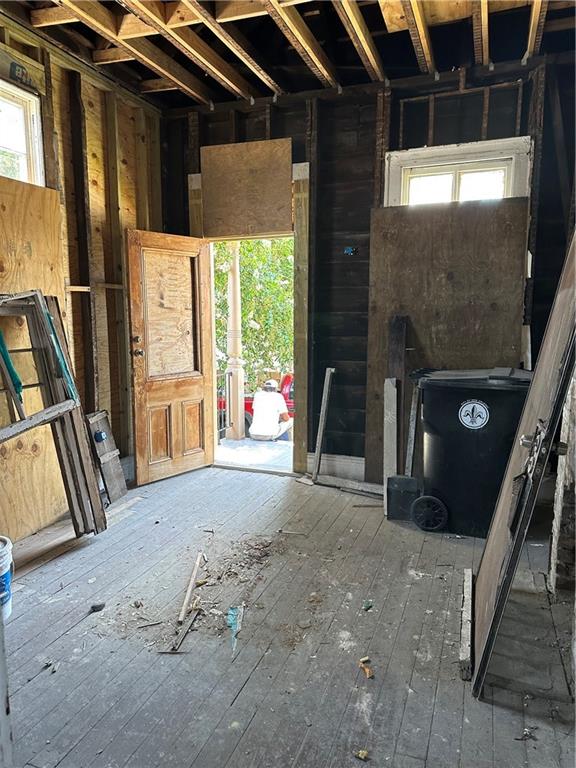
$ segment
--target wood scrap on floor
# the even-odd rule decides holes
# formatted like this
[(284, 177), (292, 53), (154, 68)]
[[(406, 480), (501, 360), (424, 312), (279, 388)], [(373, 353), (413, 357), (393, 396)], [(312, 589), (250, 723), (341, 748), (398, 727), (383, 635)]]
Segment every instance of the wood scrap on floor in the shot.
[(109, 503), (112, 504), (127, 493), (126, 481), (119, 458), (119, 453), (111, 429), (107, 412), (102, 410), (85, 416), (94, 457), (99, 466)]
[(310, 477), (305, 476), (297, 478), (297, 482), (304, 484), (312, 485), (316, 483), (320, 472), (324, 441), (325, 431), (328, 414), (328, 408), (333, 379), (336, 369), (328, 367), (325, 372), (320, 414), (312, 470)]

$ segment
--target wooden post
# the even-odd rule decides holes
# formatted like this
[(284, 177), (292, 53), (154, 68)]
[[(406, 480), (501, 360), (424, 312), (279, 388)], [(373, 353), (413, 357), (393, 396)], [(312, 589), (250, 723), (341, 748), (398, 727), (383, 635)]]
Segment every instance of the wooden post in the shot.
[[(388, 351), (387, 376), (396, 381), (397, 401), (397, 423), (396, 432), (397, 454), (397, 467), (398, 473), (403, 472), (405, 436), (405, 422), (406, 358), (407, 334), (409, 318), (403, 315), (395, 315), (390, 319), (388, 333)], [(384, 450), (386, 453), (386, 443), (384, 443)]]
[(378, 91), (376, 105), (376, 136), (373, 205), (380, 208), (383, 204), (384, 196), (385, 157), (389, 147), (390, 121), (391, 109), (391, 92), (388, 88), (387, 90)]
[(118, 158), (118, 127), (116, 94), (111, 91), (105, 93), (106, 117), (106, 162), (107, 166), (106, 183), (107, 205), (110, 233), (110, 249), (114, 280), (122, 286), (122, 290), (114, 290), (113, 297), (115, 329), (116, 333), (119, 395), (118, 431), (115, 436), (121, 455), (129, 455), (133, 453), (133, 432), (131, 400), (131, 365), (129, 337), (126, 257), (124, 238), (124, 228), (120, 203), (120, 174)]
[(42, 124), (44, 137), (43, 146), (45, 180), (46, 186), (55, 189), (60, 189), (60, 180), (58, 150), (53, 107), (53, 94), (51, 70), (51, 60), (49, 52), (43, 49), (43, 60), (45, 75), (45, 94), (41, 95)]
[(308, 330), (309, 316), (308, 312), (309, 300), (309, 178), (310, 169), (308, 163), (293, 164), (294, 253), (294, 374), (296, 384), (294, 398), (295, 410), (293, 464), (294, 472), (303, 473), (307, 472), (307, 462), (308, 442), (307, 438), (308, 408)]
[(240, 273), (240, 241), (233, 241), (228, 244), (228, 250), (231, 256), (231, 260), (228, 273), (228, 313), (227, 346), (228, 359), (226, 373), (230, 375), (230, 395), (229, 412), (231, 416), (231, 424), (226, 431), (226, 438), (239, 440), (245, 438), (244, 419), (244, 370), (242, 356), (241, 292)]
[[(91, 270), (92, 248), (90, 224), (90, 216), (85, 115), (82, 99), (82, 79), (79, 72), (69, 71), (70, 121), (77, 232), (78, 248), (78, 267), (80, 282), (85, 285), (91, 285)], [(94, 411), (99, 409), (98, 382), (98, 350), (95, 317), (95, 291), (81, 295), (82, 323), (84, 340), (85, 400), (84, 406), (86, 411)]]
[(309, 165), (309, 250), (308, 254), (309, 274), (308, 284), (309, 288), (308, 305), (308, 381), (310, 395), (308, 402), (308, 445), (314, 445), (314, 420), (313, 416), (316, 393), (315, 388), (315, 327), (314, 323), (315, 309), (316, 240), (318, 152), (319, 108), (317, 99), (311, 99), (306, 101), (306, 159)]
[(384, 382), (383, 409), (384, 413), (383, 428), (383, 480), (384, 506), (385, 514), (387, 514), (387, 482), (388, 478), (398, 474), (397, 453), (398, 449), (397, 442), (398, 402), (397, 389), (397, 380), (394, 378), (386, 378)]
[(189, 231), (191, 236), (201, 238), (203, 237), (203, 217), (202, 200), (201, 177), (200, 173), (188, 175), (188, 190), (189, 212)]

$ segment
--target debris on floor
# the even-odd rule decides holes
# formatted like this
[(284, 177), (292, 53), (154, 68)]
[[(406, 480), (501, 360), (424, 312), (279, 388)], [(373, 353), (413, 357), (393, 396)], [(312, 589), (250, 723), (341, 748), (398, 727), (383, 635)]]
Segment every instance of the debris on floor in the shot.
[(358, 759), (365, 762), (369, 761), (369, 754), (368, 750), (364, 749), (362, 749), (355, 752), (354, 751), (354, 756)]
[(232, 653), (234, 654), (236, 648), (238, 635), (241, 630), (245, 607), (245, 603), (243, 603), (239, 606), (234, 606), (229, 608), (227, 614), (227, 626), (231, 629), (232, 639)]
[(534, 733), (534, 731), (538, 730), (538, 726), (529, 726), (524, 728), (522, 736), (514, 738), (517, 741), (523, 741), (532, 740), (536, 741), (538, 740)]
[(370, 659), (367, 655), (359, 660), (359, 667), (364, 673), (367, 679), (373, 679), (374, 675), (373, 671), (370, 665)]
[(373, 600), (369, 599), (365, 599), (367, 600), (364, 600), (362, 605), (362, 609), (366, 612), (370, 611), (373, 607)]

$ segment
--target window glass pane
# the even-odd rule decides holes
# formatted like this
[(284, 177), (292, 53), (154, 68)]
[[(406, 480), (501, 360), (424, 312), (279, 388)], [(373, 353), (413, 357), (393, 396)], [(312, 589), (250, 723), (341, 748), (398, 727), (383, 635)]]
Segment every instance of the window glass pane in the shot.
[(452, 193), (453, 173), (419, 176), (411, 177), (409, 181), (408, 200), (408, 205), (448, 202), (452, 201)]
[(0, 147), (20, 153), (26, 153), (26, 139), (25, 114), (23, 106), (19, 105), (7, 100), (0, 99)]
[(0, 175), (23, 181), (28, 181), (28, 172), (26, 156), (0, 147)]
[(497, 170), (477, 171), (463, 172), (460, 178), (459, 201), (491, 199), (499, 199), (504, 197), (505, 189), (505, 169), (499, 169)]

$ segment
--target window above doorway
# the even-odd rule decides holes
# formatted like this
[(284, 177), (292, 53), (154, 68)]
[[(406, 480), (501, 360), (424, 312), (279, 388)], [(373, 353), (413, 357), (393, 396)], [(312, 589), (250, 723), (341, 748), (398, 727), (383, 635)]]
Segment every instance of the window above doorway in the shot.
[(385, 205), (410, 205), (529, 196), (532, 146), (530, 137), (515, 138), (435, 147), (428, 147), (387, 153), (386, 160)]
[(0, 79), (0, 175), (42, 186), (44, 185), (43, 149), (42, 142), (40, 101), (37, 96)]

